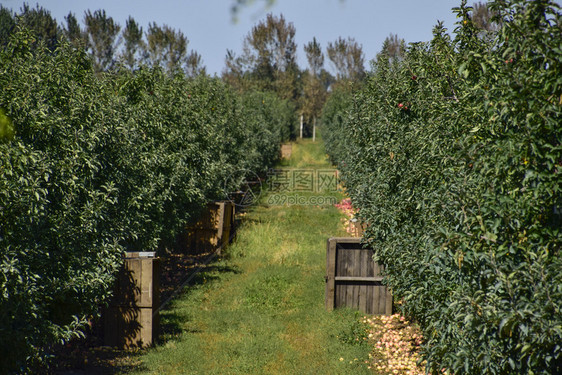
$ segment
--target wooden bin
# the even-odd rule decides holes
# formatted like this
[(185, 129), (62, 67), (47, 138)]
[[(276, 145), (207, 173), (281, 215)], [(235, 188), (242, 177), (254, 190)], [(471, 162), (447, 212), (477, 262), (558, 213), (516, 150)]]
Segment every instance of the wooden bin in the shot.
[(209, 203), (200, 220), (193, 225), (187, 227), (186, 232), (179, 237), (179, 247), (188, 253), (199, 254), (216, 250), (220, 253), (221, 248), (227, 246), (230, 240), (234, 228), (235, 208), (233, 203), (229, 201), (223, 201)]
[(150, 346), (157, 340), (159, 329), (159, 317), (158, 308), (160, 304), (160, 289), (159, 285), (160, 273), (160, 260), (154, 257), (154, 253), (128, 252), (126, 256), (123, 268), (119, 273), (115, 284), (113, 300), (104, 313), (104, 336), (106, 345), (125, 349)]
[(288, 143), (290, 144), (283, 144), (281, 147), (281, 158), (284, 159), (290, 159), (292, 154), (292, 144)]
[(386, 286), (381, 283), (383, 277), (381, 275), (384, 268), (373, 260), (372, 250), (363, 248), (361, 238), (351, 237), (344, 238), (329, 238), (327, 244), (326, 282), (325, 305), (328, 310), (340, 307), (348, 307), (356, 309), (366, 314), (392, 315), (392, 295)]

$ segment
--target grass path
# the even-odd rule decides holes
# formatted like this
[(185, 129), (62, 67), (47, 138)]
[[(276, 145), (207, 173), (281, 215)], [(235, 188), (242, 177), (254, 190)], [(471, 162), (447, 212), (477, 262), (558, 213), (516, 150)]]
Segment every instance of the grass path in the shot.
[[(326, 239), (331, 236), (344, 236), (340, 212), (332, 206), (292, 205), (267, 205), (273, 193), (262, 193), (261, 201), (247, 212), (234, 243), (229, 247), (224, 258), (218, 260), (204, 273), (200, 273), (195, 284), (187, 288), (162, 314), (162, 322), (166, 333), (158, 346), (145, 352), (139, 359), (141, 364), (134, 374), (371, 374), (365, 363), (371, 347), (358, 334), (363, 332), (358, 315), (350, 310), (327, 312), (324, 308), (324, 287)], [(311, 170), (330, 170), (321, 141), (315, 143), (305, 140), (294, 144), (292, 159), (279, 164), (284, 168), (295, 168)], [(324, 196), (341, 199), (338, 192), (323, 192)]]

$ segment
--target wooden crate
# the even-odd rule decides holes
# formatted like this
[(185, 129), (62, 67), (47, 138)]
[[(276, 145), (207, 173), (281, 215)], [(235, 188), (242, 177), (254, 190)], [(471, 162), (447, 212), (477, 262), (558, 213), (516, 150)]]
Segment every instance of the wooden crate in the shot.
[(292, 144), (288, 143), (290, 144), (283, 144), (281, 147), (281, 158), (284, 159), (290, 159), (290, 158), (292, 154)]
[(356, 309), (366, 314), (377, 314), (392, 315), (392, 295), (386, 286), (381, 284), (383, 266), (376, 263), (372, 257), (372, 250), (363, 248), (361, 238), (351, 237), (347, 238), (329, 238), (327, 244), (325, 307), (329, 310), (340, 307), (348, 307)]
[(219, 255), (221, 249), (228, 245), (234, 228), (235, 207), (233, 203), (229, 201), (224, 201), (220, 202), (213, 202), (208, 204), (201, 218), (195, 224), (187, 226), (185, 232), (178, 237), (178, 247), (184, 252), (194, 254), (198, 254), (218, 250)]
[(114, 286), (114, 296), (109, 306), (104, 312), (104, 340), (107, 346), (125, 348), (144, 347), (152, 345), (158, 337), (159, 321), (158, 308), (160, 304), (160, 260), (154, 257), (154, 253), (127, 253), (122, 270), (119, 273)]

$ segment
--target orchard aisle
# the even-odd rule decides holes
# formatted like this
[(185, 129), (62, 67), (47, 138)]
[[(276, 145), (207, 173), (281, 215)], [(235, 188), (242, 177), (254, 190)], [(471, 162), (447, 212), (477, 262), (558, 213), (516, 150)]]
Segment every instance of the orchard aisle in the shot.
[[(162, 323), (165, 334), (161, 343), (138, 358), (140, 364), (134, 373), (146, 374), (371, 374), (366, 363), (371, 349), (367, 343), (365, 330), (357, 313), (345, 310), (330, 313), (324, 310), (324, 287), (326, 239), (331, 236), (346, 236), (342, 223), (342, 215), (332, 204), (342, 198), (341, 193), (329, 186), (331, 176), (335, 171), (326, 159), (323, 142), (304, 140), (293, 144), (292, 158), (281, 163), (267, 192), (263, 192), (258, 203), (248, 209), (235, 241), (226, 252), (225, 256), (197, 277), (197, 282), (186, 290), (162, 315)], [(294, 190), (281, 188), (281, 182), (295, 180)], [(304, 186), (312, 180), (315, 186)]]

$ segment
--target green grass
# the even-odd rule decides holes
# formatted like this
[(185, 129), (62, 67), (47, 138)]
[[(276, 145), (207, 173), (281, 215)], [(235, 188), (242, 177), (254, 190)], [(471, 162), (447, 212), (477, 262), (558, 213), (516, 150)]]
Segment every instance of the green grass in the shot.
[(311, 139), (299, 139), (297, 142), (293, 142), (292, 155), (290, 159), (282, 160), (279, 165), (282, 167), (303, 168), (301, 167), (314, 168), (333, 168), (327, 157), (323, 143), (319, 135), (314, 143)]
[[(198, 275), (197, 283), (184, 291), (168, 310), (162, 312), (162, 321), (166, 331), (161, 344), (141, 355), (142, 366), (135, 373), (146, 374), (370, 374), (365, 362), (370, 349), (361, 336), (362, 330), (357, 313), (349, 310), (327, 312), (324, 307), (324, 287), (326, 240), (331, 236), (345, 236), (341, 226), (341, 215), (333, 206), (279, 206), (266, 204), (267, 194), (262, 197), (262, 204), (254, 207), (248, 212), (234, 242), (229, 248), (226, 256), (215, 263), (209, 272)], [(292, 158), (285, 166), (303, 168), (329, 168), (321, 142), (313, 143), (306, 139), (295, 145)]]

